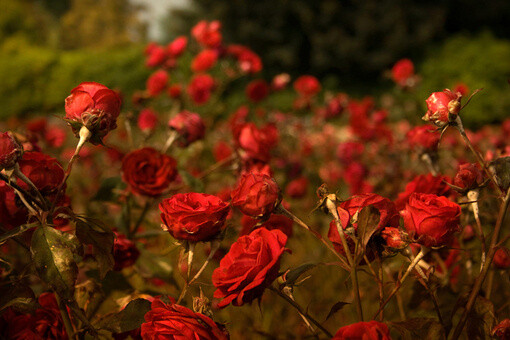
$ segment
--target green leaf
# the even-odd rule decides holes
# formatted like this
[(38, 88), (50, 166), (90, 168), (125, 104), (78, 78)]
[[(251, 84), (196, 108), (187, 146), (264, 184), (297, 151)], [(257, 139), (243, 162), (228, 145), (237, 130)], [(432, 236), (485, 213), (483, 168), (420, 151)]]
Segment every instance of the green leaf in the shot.
[(446, 339), (443, 329), (441, 325), (436, 319), (430, 318), (413, 318), (404, 321), (398, 322), (391, 322), (390, 326), (400, 333), (402, 339), (407, 340), (425, 339), (430, 340), (439, 340)]
[(0, 290), (3, 294), (0, 294), (0, 312), (6, 308), (12, 307), (21, 312), (26, 313), (31, 312), (35, 310), (37, 304), (35, 296), (31, 288), (30, 287), (19, 282), (15, 282), (0, 286)]
[(343, 302), (341, 301), (336, 303), (331, 307), (330, 311), (327, 316), (325, 320), (326, 321), (333, 315), (337, 312), (341, 310), (342, 308), (351, 303), (345, 302)]
[(114, 232), (100, 221), (95, 219), (88, 219), (86, 220), (78, 219), (75, 221), (76, 225), (76, 235), (82, 243), (92, 245), (95, 259), (97, 261), (100, 277), (104, 278), (107, 272), (113, 268), (114, 264), (113, 250), (114, 240)]
[(361, 210), (358, 215), (357, 222), (357, 231), (359, 238), (360, 243), (358, 246), (358, 255), (361, 256), (365, 253), (366, 247), (370, 239), (377, 229), (378, 224), (380, 219), (380, 213), (378, 209), (370, 205), (368, 205)]
[(74, 286), (77, 276), (78, 268), (73, 255), (82, 253), (82, 248), (75, 235), (64, 233), (51, 227), (41, 225), (35, 231), (32, 237), (31, 249), (32, 259), (41, 280), (50, 285), (55, 292), (63, 298), (67, 300), (73, 299), (74, 291)]
[(91, 200), (98, 201), (110, 201), (117, 202), (117, 195), (115, 192), (116, 189), (122, 189), (126, 187), (125, 183), (122, 181), (121, 177), (113, 177), (103, 180), (97, 192)]
[(108, 330), (114, 333), (121, 333), (130, 331), (140, 327), (145, 321), (144, 318), (145, 314), (151, 309), (151, 303), (147, 300), (140, 298), (138, 298), (128, 303), (126, 307), (121, 311), (117, 313), (106, 316), (99, 322), (98, 327), (102, 329)]

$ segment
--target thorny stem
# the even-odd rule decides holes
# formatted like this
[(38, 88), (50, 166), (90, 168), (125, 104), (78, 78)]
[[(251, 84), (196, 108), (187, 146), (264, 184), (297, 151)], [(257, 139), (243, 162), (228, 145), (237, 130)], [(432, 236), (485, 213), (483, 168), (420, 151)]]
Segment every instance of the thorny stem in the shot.
[(278, 295), (285, 300), (298, 311), (300, 315), (304, 315), (307, 319), (322, 331), (328, 338), (332, 338), (334, 336), (326, 329), (316, 320), (312, 317), (305, 311), (301, 308), (301, 306), (294, 301), (289, 297), (277, 289), (272, 286), (269, 286), (268, 290), (269, 289), (274, 292)]
[(21, 172), (20, 168), (18, 163), (17, 162), (14, 168), (14, 175), (16, 176), (32, 188), (32, 189), (36, 194), (41, 203), (43, 209), (47, 211), (47, 203), (38, 189), (30, 179), (25, 175)]
[(486, 261), (486, 252), (485, 235), (484, 235), (479, 215), (479, 208), (478, 204), (479, 192), (478, 190), (470, 190), (467, 194), (468, 201), (472, 201), (471, 206), (476, 223), (478, 232), (480, 239), (481, 243), (482, 251), (481, 257), (480, 272), (482, 271)]
[(170, 133), (168, 138), (162, 150), (162, 153), (165, 154), (177, 139), (178, 137), (179, 136), (177, 131), (173, 130)]
[(372, 319), (376, 319), (377, 317), (382, 311), (386, 305), (391, 299), (398, 291), (406, 279), (412, 271), (421, 260), (426, 254), (428, 251), (428, 249), (422, 247), (419, 253), (418, 254), (411, 263), (402, 277), (397, 283), (396, 286), (384, 302), (379, 308), (377, 312), (374, 315)]
[(336, 226), (348, 261), (350, 266), (351, 271), (350, 275), (353, 288), (353, 292), (355, 297), (357, 313), (358, 315), (359, 321), (363, 321), (363, 312), (362, 307), (359, 287), (357, 275), (357, 264), (353, 258), (350, 251), (344, 232), (336, 206), (336, 203), (332, 200), (326, 197), (326, 206), (330, 213), (334, 217)]
[[(298, 313), (303, 320), (308, 329), (310, 330), (312, 334), (315, 334), (315, 330), (305, 315), (303, 315), (299, 310)], [(288, 296), (291, 300), (295, 302), (295, 299), (292, 293), (292, 291), (290, 287), (285, 287), (284, 290), (284, 294)]]
[(495, 253), (497, 249), (496, 247), (501, 229), (510, 201), (510, 191), (509, 189), (500, 207), (496, 224), (494, 229), (485, 264), (482, 270), (476, 279), (476, 280), (470, 294), (462, 316), (454, 331), (453, 335), (451, 339), (455, 340), (459, 338), (467, 320), (467, 318), (475, 302), (492, 262)]

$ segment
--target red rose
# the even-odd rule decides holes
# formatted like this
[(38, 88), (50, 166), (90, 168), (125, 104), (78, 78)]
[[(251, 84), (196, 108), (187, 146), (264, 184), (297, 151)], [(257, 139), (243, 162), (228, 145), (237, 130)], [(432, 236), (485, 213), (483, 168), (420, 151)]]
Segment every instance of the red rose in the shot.
[(38, 301), (41, 307), (35, 311), (35, 333), (44, 339), (57, 339), (66, 340), (68, 338), (59, 308), (54, 293), (44, 293), (39, 296)]
[(243, 158), (258, 160), (265, 162), (269, 161), (271, 149), (278, 143), (278, 131), (274, 125), (269, 124), (259, 129), (254, 123), (245, 123), (236, 127), (234, 131), (234, 138), (236, 143), (244, 152)]
[(363, 155), (365, 148), (364, 144), (357, 142), (345, 142), (338, 145), (336, 153), (338, 159), (345, 163), (350, 163), (354, 160), (359, 159)]
[(23, 151), (22, 146), (18, 143), (11, 133), (7, 132), (3, 133), (0, 133), (0, 170), (13, 168), (17, 162), (21, 158)]
[(210, 318), (200, 313), (196, 313), (185, 307), (175, 304), (173, 300), (170, 304), (166, 304), (157, 297), (152, 303), (150, 311), (145, 314), (145, 322), (141, 326), (141, 335), (144, 340), (177, 339), (216, 340), (225, 340), (229, 339), (228, 333)]
[(271, 83), (271, 86), (272, 90), (276, 91), (280, 91), (286, 88), (288, 84), (289, 84), (291, 79), (289, 74), (285, 73), (275, 75)]
[(440, 196), (449, 196), (451, 193), (451, 188), (445, 183), (451, 181), (448, 177), (440, 175), (434, 177), (431, 173), (426, 175), (421, 175), (417, 176), (410, 182), (406, 186), (404, 192), (400, 193), (395, 201), (398, 210), (403, 210), (410, 196), (414, 193), (421, 193), (434, 194)]
[(491, 334), (492, 337), (497, 337), (501, 340), (506, 340), (510, 339), (510, 319), (505, 319), (502, 321), (492, 329)]
[(392, 78), (398, 85), (403, 87), (407, 85), (409, 80), (414, 74), (414, 66), (411, 60), (407, 59), (401, 59), (393, 66), (391, 74), (392, 74)]
[(179, 36), (170, 43), (169, 44), (168, 43), (167, 50), (170, 56), (175, 58), (180, 56), (185, 50), (187, 46), (188, 40), (186, 36)]
[(437, 151), (438, 146), (440, 138), (440, 134), (438, 133), (429, 126), (425, 125), (422, 126), (418, 126), (412, 129), (406, 134), (406, 138), (411, 148), (420, 152), (432, 152)]
[(469, 92), (469, 88), (466, 84), (462, 82), (458, 82), (455, 86), (453, 92), (456, 93), (458, 92), (459, 93), (463, 96), (466, 96)]
[(236, 187), (232, 192), (232, 205), (236, 206), (245, 214), (249, 216), (256, 217), (266, 216), (272, 212), (279, 203), (279, 188), (275, 181), (270, 177), (266, 175), (258, 173), (247, 173), (242, 176)]
[(373, 320), (368, 322), (360, 322), (346, 326), (340, 328), (332, 339), (333, 340), (350, 340), (354, 339), (373, 340), (391, 340), (389, 329), (387, 325), (383, 323)]
[(215, 196), (201, 193), (187, 193), (185, 194), (177, 194), (167, 199), (160, 203), (159, 208), (161, 212), (161, 219), (168, 229), (169, 232), (175, 239), (193, 242), (207, 241), (213, 239), (224, 227), (226, 218), (230, 210), (229, 204)]
[(163, 193), (168, 187), (171, 182), (174, 181), (177, 175), (177, 162), (171, 157), (161, 153), (154, 149), (149, 147), (145, 147), (131, 152), (124, 157), (122, 163), (122, 178), (130, 187), (132, 191), (138, 194), (148, 196), (157, 196)]
[(307, 192), (308, 185), (309, 183), (307, 178), (305, 177), (299, 177), (289, 182), (286, 187), (285, 192), (287, 196), (294, 198), (300, 198), (305, 196)]
[(277, 214), (271, 214), (268, 220), (263, 222), (258, 219), (245, 215), (242, 216), (241, 221), (242, 228), (240, 232), (240, 236), (249, 235), (254, 229), (263, 227), (269, 230), (277, 229), (281, 231), (289, 238), (293, 235), (293, 221), (287, 217), (283, 215)]
[(2, 225), (8, 229), (14, 228), (22, 224), (26, 223), (28, 216), (28, 212), (26, 208), (23, 204), (19, 199), (12, 188), (7, 185), (4, 181), (0, 181), (0, 220)]
[(213, 48), (217, 47), (221, 44), (222, 36), (220, 31), (221, 27), (221, 22), (217, 21), (208, 22), (204, 20), (198, 23), (192, 28), (191, 33), (198, 43), (206, 47)]
[(134, 264), (140, 255), (140, 252), (133, 241), (127, 239), (125, 235), (115, 232), (116, 237), (114, 241), (113, 252), (113, 256), (115, 261), (114, 268), (115, 271), (119, 271)]
[(294, 83), (294, 88), (299, 95), (303, 97), (311, 97), (320, 92), (321, 86), (318, 80), (314, 76), (308, 75), (304, 75), (296, 79)]
[(469, 190), (477, 188), (482, 184), (483, 180), (483, 175), (477, 164), (464, 163), (460, 165), (459, 169), (455, 177), (454, 176), (453, 184), (458, 187), (464, 190)]
[(232, 155), (232, 150), (229, 144), (223, 141), (219, 141), (214, 145), (213, 150), (214, 157), (217, 163), (218, 162), (219, 162), (226, 159)]
[(5, 339), (26, 340), (41, 340), (41, 337), (35, 333), (34, 324), (35, 321), (33, 316), (29, 314), (19, 314), (9, 307), (4, 310), (0, 316), (0, 333)]
[(247, 47), (240, 45), (229, 45), (226, 49), (226, 54), (232, 56), (237, 59), (238, 64), (240, 69), (243, 73), (253, 74), (257, 73), (261, 71), (263, 67), (262, 62), (259, 56)]
[(188, 94), (197, 105), (205, 104), (208, 101), (215, 86), (215, 81), (210, 75), (206, 74), (201, 74), (193, 77), (187, 89)]
[[(23, 174), (28, 177), (43, 195), (50, 195), (56, 192), (56, 191), (62, 182), (65, 174), (62, 165), (54, 158), (39, 152), (25, 152), (22, 158), (19, 162), (20, 169)], [(23, 188), (29, 191), (31, 190), (27, 184), (20, 180), (19, 181), (19, 185)]]
[(202, 72), (207, 71), (212, 68), (216, 64), (218, 57), (218, 53), (216, 50), (206, 49), (197, 54), (194, 58), (191, 63), (191, 70), (194, 72)]
[(233, 243), (228, 253), (222, 259), (218, 268), (213, 272), (212, 279), (213, 284), (217, 289), (214, 294), (214, 298), (221, 298), (222, 300), (218, 303), (218, 307), (222, 308), (231, 303), (235, 306), (240, 306), (245, 303), (249, 303), (255, 299), (260, 297), (265, 289), (277, 278), (279, 269), (280, 259), (284, 251), (286, 251), (285, 245), (288, 237), (281, 231), (276, 229), (270, 231), (265, 228), (258, 228), (246, 236), (239, 237), (237, 241)]
[(510, 249), (509, 249), (505, 247), (501, 247), (496, 250), (496, 251), (494, 255), (493, 262), (494, 266), (499, 269), (506, 269), (510, 268)]
[(264, 99), (268, 96), (269, 92), (269, 87), (267, 83), (263, 80), (259, 79), (258, 80), (254, 80), (252, 81), (247, 85), (245, 93), (249, 100), (253, 101), (254, 102), (258, 102)]
[(164, 63), (167, 57), (167, 54), (165, 48), (161, 46), (157, 45), (155, 46), (154, 46), (150, 49), (148, 57), (146, 61), (146, 66), (149, 67), (155, 67), (160, 65)]
[(205, 132), (205, 126), (203, 121), (201, 117), (196, 113), (191, 112), (187, 111), (182, 111), (172, 118), (170, 120), (168, 124), (170, 128), (178, 132), (180, 136), (179, 143), (180, 147), (185, 147), (198, 140), (203, 139)]
[(63, 146), (66, 140), (67, 136), (66, 130), (63, 129), (59, 127), (54, 126), (47, 129), (44, 134), (45, 141), (52, 147), (59, 148)]
[(148, 93), (151, 96), (156, 96), (158, 95), (166, 88), (169, 77), (168, 73), (164, 70), (159, 70), (155, 72), (147, 79), (146, 86)]
[(116, 120), (120, 113), (121, 99), (119, 95), (114, 91), (101, 84), (93, 82), (83, 82), (72, 90), (70, 95), (65, 100), (66, 119), (71, 123), (75, 135), (78, 136), (80, 128), (72, 125), (74, 121), (86, 127), (96, 137), (90, 141), (94, 144), (98, 144), (101, 138), (105, 136), (108, 132), (116, 128)]
[(438, 247), (446, 245), (450, 242), (454, 233), (459, 230), (460, 206), (444, 197), (430, 194), (413, 193), (407, 202), (405, 210), (400, 212), (404, 220), (404, 225), (410, 237), (418, 243), (427, 247)]
[(154, 130), (158, 122), (158, 117), (155, 111), (154, 111), (150, 109), (143, 109), (139, 114), (137, 122), (138, 126), (142, 132), (148, 133)]
[(180, 97), (182, 92), (182, 88), (180, 84), (173, 84), (171, 85), (170, 85), (167, 92), (168, 92), (168, 96), (171, 98), (178, 98)]
[(448, 89), (446, 89), (442, 92), (433, 92), (426, 101), (428, 110), (422, 119), (426, 121), (430, 121), (439, 127), (443, 127), (456, 119), (461, 107), (460, 101), (462, 96), (460, 93), (455, 93)]
[(398, 249), (403, 249), (407, 246), (407, 242), (404, 241), (402, 232), (399, 228), (391, 227), (385, 227), (381, 232), (381, 236), (385, 241), (387, 246), (391, 248)]

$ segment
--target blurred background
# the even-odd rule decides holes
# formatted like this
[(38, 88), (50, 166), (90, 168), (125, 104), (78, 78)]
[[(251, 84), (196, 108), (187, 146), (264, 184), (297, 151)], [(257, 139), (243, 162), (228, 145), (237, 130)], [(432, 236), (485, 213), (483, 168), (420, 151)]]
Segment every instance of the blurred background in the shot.
[(510, 76), (510, 3), (506, 0), (495, 0), (485, 3), (476, 0), (422, 1), (369, 0), (359, 1), (327, 0), (235, 0), (0, 0), (0, 100), (2, 104), (0, 118), (62, 111), (64, 99), (72, 88), (82, 81), (97, 81), (120, 90), (126, 95), (142, 87), (151, 71), (144, 66), (143, 48), (150, 41), (167, 43), (177, 36), (185, 34), (201, 19), (222, 21), (225, 40), (246, 45), (260, 55), (264, 64), (263, 76), (269, 79), (276, 74), (286, 72), (292, 75), (311, 74), (317, 76), (327, 89), (346, 92), (353, 96), (378, 95), (393, 87), (387, 75), (393, 64), (401, 58), (409, 58), (415, 63), (416, 71), (423, 79), (417, 96), (424, 99), (432, 92), (463, 82), (471, 89), (485, 88), (472, 105), (476, 123), (497, 123), (510, 112), (509, 80)]

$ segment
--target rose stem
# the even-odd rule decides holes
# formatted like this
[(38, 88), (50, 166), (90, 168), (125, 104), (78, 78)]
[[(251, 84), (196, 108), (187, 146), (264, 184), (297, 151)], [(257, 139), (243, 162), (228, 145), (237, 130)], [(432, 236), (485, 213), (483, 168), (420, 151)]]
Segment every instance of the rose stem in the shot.
[(510, 200), (510, 191), (509, 189), (500, 207), (497, 220), (492, 237), (487, 256), (485, 265), (480, 273), (477, 277), (460, 320), (455, 329), (451, 339), (454, 340), (458, 339), (467, 320), (467, 318), (475, 302), (482, 285), (491, 265), (495, 253), (497, 249), (496, 247), (503, 222), (504, 221)]
[[(181, 293), (177, 302), (176, 301), (177, 305), (184, 297), (186, 293), (189, 286), (196, 281), (205, 269), (218, 249), (219, 249), (220, 243), (219, 241), (214, 241), (212, 242), (211, 243), (211, 250), (206, 260), (202, 266), (192, 279), (185, 283), (185, 285)], [(188, 265), (188, 271), (189, 269), (190, 265), (189, 267)]]
[(21, 172), (20, 168), (18, 163), (17, 162), (14, 168), (14, 175), (16, 176), (23, 181), (33, 189), (39, 199), (44, 210), (47, 210), (47, 203), (38, 189), (30, 179)]
[[(405, 321), (407, 318), (405, 312), (403, 303), (402, 298), (400, 292), (396, 292), (395, 295), (397, 301), (397, 305), (399, 312), (400, 317), (402, 321)], [(391, 275), (390, 271), (388, 267), (384, 267), (384, 269), (387, 275), (391, 277)], [(383, 315), (384, 311), (383, 309), (380, 314)], [(381, 300), (380, 305), (381, 306), (384, 301), (382, 301)]]
[(476, 223), (481, 243), (482, 251), (481, 257), (480, 272), (482, 271), (486, 260), (486, 252), (485, 235), (484, 235), (479, 215), (479, 204), (478, 206), (479, 190), (470, 190), (467, 194), (468, 200), (472, 202), (471, 205), (473, 213)]
[(427, 164), (427, 166), (434, 177), (438, 175), (438, 172), (432, 160), (431, 156), (427, 153), (423, 153), (420, 158)]
[[(305, 315), (298, 311), (298, 313), (302, 319), (305, 324), (312, 334), (316, 334), (316, 332), (315, 330), (308, 319), (307, 319)], [(295, 299), (293, 295), (290, 287), (285, 287), (284, 290), (284, 294), (288, 296), (291, 300), (295, 302)]]
[(340, 261), (344, 267), (344, 268), (348, 268), (349, 266), (341, 256), (336, 251), (322, 236), (322, 235), (310, 228), (309, 226), (296, 216), (286, 209), (280, 204), (273, 213), (285, 215), (291, 219), (297, 224), (305, 229), (311, 233), (329, 249)]
[(168, 150), (173, 144), (177, 139), (178, 135), (177, 131), (173, 130), (170, 133), (168, 138), (162, 150), (162, 154), (166, 154)]
[(152, 204), (153, 200), (148, 198), (144, 205), (143, 209), (137, 221), (136, 222), (134, 227), (132, 231), (129, 232), (129, 235), (131, 239), (136, 234), (144, 219)]
[(58, 188), (57, 193), (53, 202), (50, 210), (53, 212), (55, 205), (58, 201), (60, 197), (63, 193), (63, 189), (71, 173), (73, 164), (74, 164), (75, 160), (79, 158), (79, 154), (81, 150), (84, 145), (92, 136), (91, 132), (86, 126), (82, 126), (79, 132), (80, 139), (76, 147), (75, 151), (68, 164), (66, 169), (64, 178)]
[(479, 164), (481, 166), (488, 177), (493, 183), (500, 197), (504, 196), (504, 194), (500, 188), (494, 176), (489, 170), (484, 160), (481, 155), (477, 152), (466, 134), (459, 116), (458, 115), (458, 120), (456, 126), (461, 136), (472, 152), (476, 157)]
[(328, 338), (332, 338), (334, 336), (326, 329), (316, 320), (312, 317), (305, 311), (294, 301), (289, 297), (277, 289), (272, 286), (270, 286), (267, 288), (274, 292), (278, 295), (285, 300), (299, 312), (299, 314), (304, 316), (312, 323), (322, 331)]
[(77, 339), (74, 326), (71, 321), (66, 306), (61, 300), (59, 296), (55, 293), (55, 296), (57, 301), (58, 307), (60, 311), (64, 325), (67, 334), (69, 339), (71, 340), (76, 338)]
[(352, 256), (346, 240), (344, 232), (336, 206), (336, 203), (332, 200), (326, 197), (326, 206), (330, 213), (334, 217), (336, 226), (348, 261), (350, 266), (351, 270), (350, 276), (353, 287), (353, 292), (355, 297), (356, 305), (358, 316), (359, 321), (363, 321), (363, 313), (360, 294), (358, 281), (357, 274), (357, 264)]
[(7, 176), (1, 173), (0, 174), (0, 179), (4, 181), (8, 185), (12, 188), (17, 190), (22, 193), (25, 197), (29, 197), (31, 201), (38, 205), (40, 207), (39, 208), (43, 209), (42, 203), (38, 201), (35, 197), (28, 192), (26, 191), (17, 184), (13, 182), (11, 182)]
[[(383, 283), (382, 278), (383, 280), (382, 273), (382, 269), (380, 265), (380, 260), (378, 257), (379, 266), (378, 275), (375, 271), (371, 263), (366, 255), (364, 253), (363, 257), (368, 266), (369, 270), (378, 284), (378, 291), (380, 303), (384, 301)], [(381, 313), (380, 316), (380, 321), (384, 320), (383, 319), (383, 313)]]
[(238, 157), (235, 153), (230, 156), (214, 164), (207, 169), (205, 170), (197, 176), (197, 179), (202, 179), (215, 171), (220, 168), (226, 165), (227, 165), (233, 161)]
[(396, 286), (384, 302), (379, 308), (377, 312), (374, 315), (372, 319), (375, 320), (377, 317), (382, 311), (386, 305), (391, 299), (398, 291), (406, 279), (415, 267), (421, 260), (426, 254), (428, 250), (422, 247), (419, 253), (418, 254), (410, 264), (406, 271), (400, 280), (399, 282), (398, 280)]

